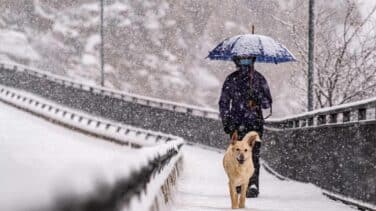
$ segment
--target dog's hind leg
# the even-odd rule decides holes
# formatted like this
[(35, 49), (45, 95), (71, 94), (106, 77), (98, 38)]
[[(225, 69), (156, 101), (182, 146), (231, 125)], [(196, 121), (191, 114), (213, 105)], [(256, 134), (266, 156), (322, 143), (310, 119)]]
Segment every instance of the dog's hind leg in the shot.
[(231, 198), (231, 202), (232, 208), (233, 209), (239, 208), (238, 199), (238, 195), (236, 191), (236, 186), (230, 183), (232, 182), (229, 182), (229, 183), (229, 189)]
[(241, 190), (239, 202), (239, 208), (245, 208), (245, 204), (246, 196), (247, 188), (248, 184), (244, 184), (241, 186)]

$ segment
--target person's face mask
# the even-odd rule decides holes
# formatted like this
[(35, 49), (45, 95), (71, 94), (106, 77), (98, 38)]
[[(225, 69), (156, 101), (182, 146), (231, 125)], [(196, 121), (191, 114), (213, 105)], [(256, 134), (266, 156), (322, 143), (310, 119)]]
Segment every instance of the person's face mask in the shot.
[(251, 59), (240, 59), (239, 62), (240, 65), (243, 66), (248, 66), (252, 64), (253, 64), (253, 60)]

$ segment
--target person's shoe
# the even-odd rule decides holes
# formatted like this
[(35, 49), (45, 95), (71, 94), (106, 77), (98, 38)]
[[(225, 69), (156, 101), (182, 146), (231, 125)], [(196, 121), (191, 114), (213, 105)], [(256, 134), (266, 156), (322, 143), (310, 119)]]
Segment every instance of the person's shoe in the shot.
[(236, 189), (237, 194), (240, 194), (241, 192), (241, 186), (237, 186)]
[(256, 185), (251, 185), (248, 189), (246, 193), (246, 197), (249, 198), (254, 198), (258, 197), (259, 193), (258, 188), (257, 189)]

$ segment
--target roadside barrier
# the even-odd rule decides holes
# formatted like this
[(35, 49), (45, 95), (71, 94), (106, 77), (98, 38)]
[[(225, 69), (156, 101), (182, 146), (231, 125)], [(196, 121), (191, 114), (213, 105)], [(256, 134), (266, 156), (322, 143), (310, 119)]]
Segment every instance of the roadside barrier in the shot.
[(76, 196), (73, 194), (57, 196), (55, 203), (51, 207), (35, 209), (38, 210), (89, 210), (120, 210), (125, 207), (128, 210), (147, 210), (158, 211), (171, 199), (171, 189), (175, 184), (177, 178), (182, 167), (181, 148), (185, 142), (180, 138), (156, 132), (135, 128), (95, 117), (89, 114), (85, 114), (53, 103), (34, 95), (0, 85), (0, 102), (7, 104), (47, 120), (51, 122), (82, 133), (93, 136), (124, 146), (134, 148), (141, 151), (144, 146), (152, 149), (149, 161), (144, 165), (132, 170), (128, 177), (118, 179), (113, 185), (99, 184), (96, 190), (87, 196)]

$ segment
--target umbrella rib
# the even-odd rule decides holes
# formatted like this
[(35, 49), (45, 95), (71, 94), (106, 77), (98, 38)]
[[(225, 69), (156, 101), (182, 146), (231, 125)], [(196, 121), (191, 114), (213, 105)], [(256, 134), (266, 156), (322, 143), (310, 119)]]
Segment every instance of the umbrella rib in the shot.
[[(234, 52), (233, 51), (234, 46), (241, 37), (239, 36), (231, 45), (231, 52)], [(231, 59), (233, 59), (233, 55), (230, 55)], [(231, 54), (232, 54), (233, 53), (231, 53)]]
[(263, 48), (262, 45), (263, 47), (261, 39), (259, 37), (259, 48), (261, 54), (263, 54), (261, 55), (265, 57), (265, 53)]

